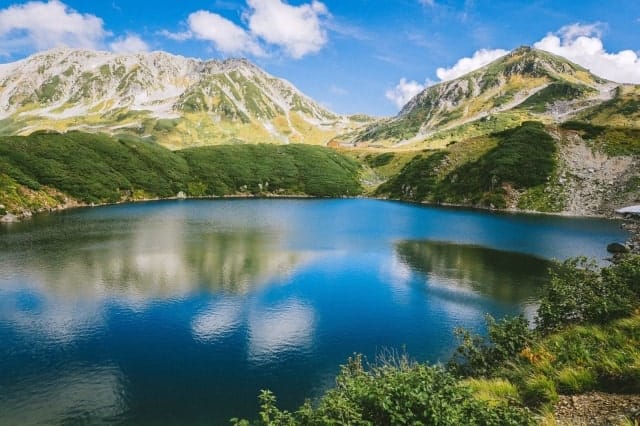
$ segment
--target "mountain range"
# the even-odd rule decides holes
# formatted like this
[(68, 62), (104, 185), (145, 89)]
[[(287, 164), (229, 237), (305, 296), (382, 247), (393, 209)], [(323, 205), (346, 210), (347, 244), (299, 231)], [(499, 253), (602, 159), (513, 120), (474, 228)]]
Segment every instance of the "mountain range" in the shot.
[[(640, 86), (611, 82), (557, 55), (523, 46), (485, 66), (453, 80), (432, 85), (411, 99), (395, 117), (376, 119), (363, 115), (346, 116), (334, 113), (297, 90), (290, 82), (274, 77), (244, 59), (202, 61), (158, 52), (126, 55), (64, 48), (43, 52), (14, 63), (0, 65), (0, 135), (15, 136), (39, 135), (43, 132), (80, 132), (108, 134), (128, 150), (140, 148), (136, 140), (177, 151), (196, 146), (268, 143), (273, 145), (310, 144), (334, 148), (322, 154), (323, 162), (336, 156), (354, 158), (362, 165), (358, 176), (365, 194), (416, 201), (568, 213), (580, 215), (608, 214), (613, 208), (640, 201)], [(146, 193), (157, 197), (178, 189), (201, 188), (186, 195), (217, 195), (217, 190), (206, 182), (214, 171), (203, 172), (191, 153), (180, 153), (177, 157), (149, 148), (158, 164), (168, 158), (180, 163), (180, 178), (171, 178), (167, 190)], [(19, 147), (23, 155), (0, 163), (0, 178), (7, 177), (16, 200), (20, 185), (33, 189), (51, 176), (32, 170), (20, 141), (13, 139), (5, 145)], [(242, 191), (265, 193), (261, 185), (231, 176), (217, 177), (226, 181), (224, 194)], [(110, 189), (110, 202), (143, 190), (129, 178), (121, 177), (124, 183)], [(196, 158), (212, 158), (232, 151), (198, 152)], [(249, 163), (262, 161), (255, 151), (242, 151)], [(292, 182), (282, 190), (293, 194), (299, 186)], [(113, 157), (104, 169), (113, 169), (118, 162)], [(116, 150), (102, 146), (96, 156)], [(344, 171), (352, 180), (354, 171), (350, 164)], [(103, 199), (94, 194), (84, 199), (99, 202)], [(191, 181), (195, 172), (203, 180)], [(278, 157), (275, 150), (264, 155)], [(340, 159), (340, 167), (351, 163)], [(62, 189), (52, 183), (54, 192)]]
[(163, 145), (173, 148), (224, 143), (299, 143), (318, 144), (351, 127), (355, 121), (331, 112), (303, 94), (287, 81), (276, 78), (244, 59), (200, 61), (160, 52), (124, 55), (105, 52), (59, 48), (32, 56), (21, 61), (0, 66), (0, 134), (28, 134), (38, 130), (105, 132), (112, 134), (127, 133), (153, 138)]

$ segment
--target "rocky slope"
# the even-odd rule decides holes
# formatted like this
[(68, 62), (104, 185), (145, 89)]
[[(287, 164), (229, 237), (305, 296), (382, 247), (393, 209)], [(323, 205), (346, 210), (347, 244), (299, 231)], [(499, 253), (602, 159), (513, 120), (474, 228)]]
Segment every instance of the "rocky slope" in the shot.
[(112, 53), (62, 48), (40, 53), (15, 63), (0, 65), (0, 134), (27, 134), (43, 129), (61, 131), (76, 130), (134, 134), (153, 138), (162, 144), (174, 148), (202, 144), (257, 142), (287, 143), (291, 142), (326, 143), (337, 133), (350, 128), (355, 122), (327, 110), (300, 92), (289, 82), (273, 77), (246, 60), (202, 61), (159, 52), (121, 55)]

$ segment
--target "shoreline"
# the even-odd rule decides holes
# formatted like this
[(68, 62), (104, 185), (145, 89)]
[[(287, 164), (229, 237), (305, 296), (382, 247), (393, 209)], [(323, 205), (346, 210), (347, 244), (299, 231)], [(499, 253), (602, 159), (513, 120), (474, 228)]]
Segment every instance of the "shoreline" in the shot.
[(53, 208), (36, 211), (26, 211), (19, 215), (15, 215), (8, 212), (5, 216), (0, 216), (0, 226), (18, 223), (31, 219), (35, 215), (53, 213), (77, 209), (111, 206), (159, 201), (199, 200), (268, 199), (298, 199), (302, 200), (319, 199), (364, 199), (386, 201), (430, 207), (468, 210), (498, 214), (516, 214), (563, 217), (577, 219), (592, 219), (617, 220), (621, 222), (620, 227), (629, 233), (627, 241), (611, 241), (620, 243), (626, 247), (629, 253), (640, 254), (640, 217), (622, 217), (613, 212), (609, 215), (594, 214), (590, 215), (575, 215), (568, 212), (542, 212), (534, 210), (500, 209), (460, 204), (444, 203), (434, 203), (423, 201), (411, 201), (379, 197), (359, 196), (323, 197), (304, 194), (241, 194), (198, 197), (187, 197), (179, 194), (173, 197), (161, 197), (123, 200), (113, 203), (104, 203), (96, 204), (71, 201)]
[[(601, 219), (618, 220), (623, 222), (622, 226), (635, 236), (640, 245), (640, 221), (618, 216), (613, 211), (610, 215), (600, 214), (584, 214), (580, 215), (569, 212), (545, 212), (534, 210), (508, 209), (501, 209), (464, 204), (444, 203), (438, 203), (423, 201), (414, 201), (382, 197), (360, 196), (346, 196), (326, 197), (303, 194), (274, 194), (264, 193), (262, 194), (235, 194), (231, 195), (194, 197), (182, 196), (146, 198), (136, 199), (127, 199), (115, 202), (108, 202), (96, 204), (73, 201), (51, 208), (32, 211), (28, 210), (18, 214), (13, 214), (9, 212), (5, 215), (0, 217), (0, 223), (15, 223), (30, 219), (35, 215), (59, 212), (83, 208), (89, 208), (159, 201), (200, 200), (262, 199), (365, 199), (395, 202), (420, 206), (460, 209), (501, 214), (518, 214), (562, 217), (580, 219)], [(8, 220), (10, 216), (14, 218)]]

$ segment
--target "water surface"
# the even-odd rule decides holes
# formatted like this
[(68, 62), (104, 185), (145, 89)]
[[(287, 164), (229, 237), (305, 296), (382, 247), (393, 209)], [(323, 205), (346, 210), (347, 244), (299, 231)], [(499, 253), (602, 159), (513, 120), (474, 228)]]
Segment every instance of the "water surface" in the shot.
[(0, 424), (68, 424), (80, 422), (114, 424), (220, 424), (235, 416), (255, 417), (259, 389), (273, 389), (284, 407), (291, 408), (331, 386), (341, 364), (356, 351), (372, 359), (384, 348), (405, 349), (413, 358), (435, 362), (446, 359), (454, 346), (453, 327), (463, 326), (481, 331), (485, 312), (498, 316), (533, 310), (550, 261), (582, 254), (603, 260), (607, 243), (627, 237), (616, 221), (502, 214), (456, 209), (443, 209), (371, 200), (197, 200), (124, 205), (78, 210), (36, 217), (30, 222), (0, 227)]

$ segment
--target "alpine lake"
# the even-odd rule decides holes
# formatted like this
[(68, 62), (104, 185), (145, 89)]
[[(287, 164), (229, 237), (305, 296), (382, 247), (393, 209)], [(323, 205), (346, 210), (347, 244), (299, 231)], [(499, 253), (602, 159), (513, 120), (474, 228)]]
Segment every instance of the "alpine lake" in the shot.
[(618, 221), (539, 215), (508, 214), (362, 199), (234, 199), (149, 202), (72, 210), (37, 216), (26, 222), (0, 226), (0, 425), (61, 424), (110, 424), (175, 425), (227, 424), (231, 417), (253, 418), (257, 415), (259, 390), (270, 389), (277, 395), (279, 407), (293, 409), (331, 387), (340, 367), (356, 352), (373, 362), (379, 354), (404, 352), (417, 361), (445, 362), (456, 346), (453, 328), (461, 326), (483, 333), (485, 312), (497, 317), (520, 313), (532, 318), (551, 260), (583, 255), (606, 264), (606, 244), (627, 239)]

